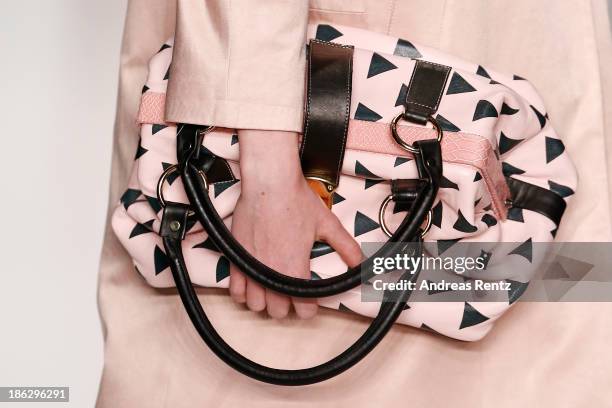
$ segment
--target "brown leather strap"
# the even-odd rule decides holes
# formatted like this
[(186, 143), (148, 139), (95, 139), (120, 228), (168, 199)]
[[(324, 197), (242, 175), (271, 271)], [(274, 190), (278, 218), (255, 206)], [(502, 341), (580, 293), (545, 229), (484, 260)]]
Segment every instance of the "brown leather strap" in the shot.
[(338, 184), (341, 167), (344, 155), (349, 120), (351, 95), (353, 47), (311, 39), (309, 46), (308, 59), (308, 79), (306, 109), (303, 139), (301, 150), (301, 159), (302, 169), (305, 177), (323, 182), (325, 188), (330, 194)]
[(425, 125), (429, 119), (438, 109), (451, 69), (450, 67), (421, 60), (417, 60), (408, 88), (404, 102), (405, 110), (404, 116), (406, 120), (423, 125)]

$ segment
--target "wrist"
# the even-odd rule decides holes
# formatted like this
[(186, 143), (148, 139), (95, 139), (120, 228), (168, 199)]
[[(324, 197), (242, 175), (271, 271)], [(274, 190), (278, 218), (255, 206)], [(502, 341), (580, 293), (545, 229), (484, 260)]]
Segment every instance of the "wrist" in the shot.
[(274, 192), (293, 187), (304, 181), (300, 163), (297, 133), (280, 131), (240, 130), (239, 134), (240, 146), (240, 166), (242, 189), (244, 193), (263, 192)]

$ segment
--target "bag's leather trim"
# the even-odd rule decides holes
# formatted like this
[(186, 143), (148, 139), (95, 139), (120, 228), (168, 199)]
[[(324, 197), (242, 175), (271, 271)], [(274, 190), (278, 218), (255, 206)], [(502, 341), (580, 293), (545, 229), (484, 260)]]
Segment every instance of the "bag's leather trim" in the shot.
[(307, 94), (303, 140), (300, 153), (302, 168), (305, 177), (321, 180), (335, 188), (338, 184), (341, 167), (345, 149), (350, 112), (351, 98), (353, 47), (316, 40), (311, 40), (309, 44)]
[(520, 208), (530, 210), (542, 214), (559, 226), (567, 205), (564, 199), (557, 194), (547, 189), (528, 183), (509, 177), (506, 180), (511, 192), (511, 203), (512, 207)]
[(450, 67), (422, 60), (417, 60), (408, 87), (404, 103), (405, 111), (404, 115), (407, 120), (423, 125), (425, 125), (430, 117), (438, 110), (442, 97), (451, 69)]

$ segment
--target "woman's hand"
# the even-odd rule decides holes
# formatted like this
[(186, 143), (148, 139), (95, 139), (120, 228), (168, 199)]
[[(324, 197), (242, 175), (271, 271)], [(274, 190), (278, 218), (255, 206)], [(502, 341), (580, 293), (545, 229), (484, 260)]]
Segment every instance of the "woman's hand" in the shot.
[[(348, 265), (355, 266), (361, 262), (362, 256), (360, 247), (350, 234), (344, 229), (339, 221), (308, 186), (302, 174), (299, 159), (297, 134), (292, 132), (243, 130), (239, 132), (240, 146), (241, 194), (233, 214), (232, 231), (237, 240), (257, 259), (271, 268), (290, 276), (310, 279), (310, 253), (315, 240), (324, 240), (335, 249)], [(273, 319), (287, 316), (292, 302), (299, 318), (310, 318), (317, 313), (316, 299), (291, 298), (266, 289), (243, 275), (233, 264), (230, 270), (230, 293), (235, 302), (244, 303), (253, 311), (266, 310)]]

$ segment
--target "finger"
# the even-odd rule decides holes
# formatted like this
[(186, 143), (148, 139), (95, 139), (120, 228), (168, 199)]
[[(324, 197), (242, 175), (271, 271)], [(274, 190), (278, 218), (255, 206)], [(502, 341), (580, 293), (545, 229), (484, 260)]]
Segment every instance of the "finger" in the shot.
[(292, 298), (293, 303), (295, 310), (297, 316), (302, 319), (308, 319), (313, 318), (316, 314), (318, 309), (318, 305), (316, 299), (296, 298)]
[(266, 298), (265, 300), (266, 293), (265, 289), (257, 283), (252, 280), (247, 278), (246, 281), (246, 303), (249, 309), (256, 312), (259, 312), (264, 310), (266, 306)]
[(355, 240), (344, 228), (336, 216), (331, 213), (329, 216), (325, 217), (318, 231), (320, 238), (326, 241), (339, 254), (342, 259), (348, 266), (353, 267), (359, 265), (363, 258), (363, 254), (359, 245)]
[(230, 294), (233, 300), (238, 303), (246, 303), (246, 278), (243, 273), (238, 270), (234, 265), (230, 265), (230, 279), (229, 288)]
[(273, 318), (277, 319), (281, 319), (287, 316), (289, 312), (290, 306), (290, 298), (286, 296), (282, 295), (271, 290), (266, 290), (266, 297), (265, 301), (268, 314)]

